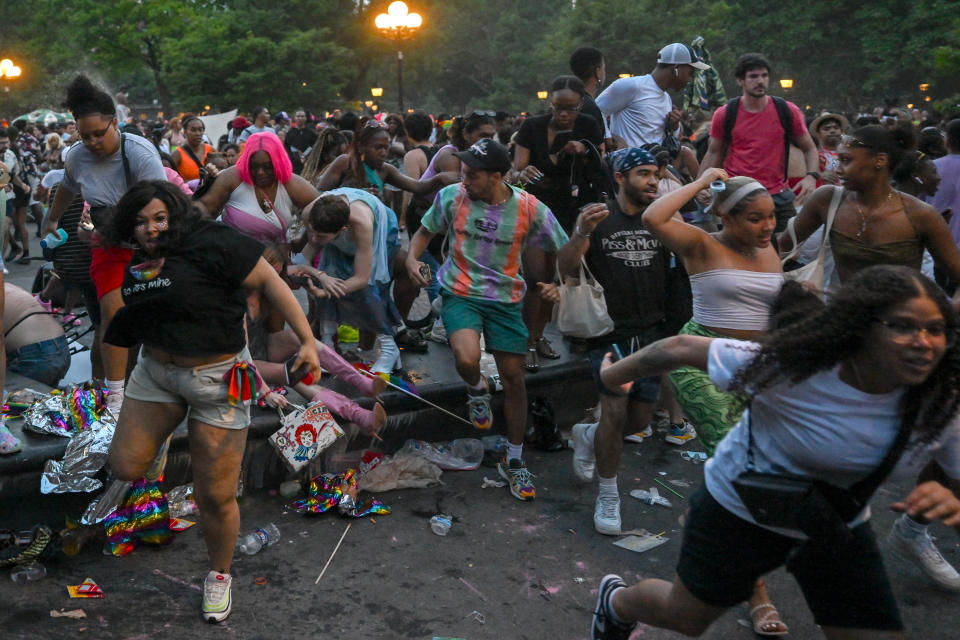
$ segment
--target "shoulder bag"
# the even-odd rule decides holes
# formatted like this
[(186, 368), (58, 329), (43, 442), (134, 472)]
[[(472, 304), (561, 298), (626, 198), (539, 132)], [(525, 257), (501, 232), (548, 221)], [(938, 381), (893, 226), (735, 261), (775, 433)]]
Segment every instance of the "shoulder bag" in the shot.
[[(824, 297), (825, 280), (824, 258), (831, 228), (844, 191), (842, 187), (833, 187), (833, 195), (828, 210), (827, 220), (823, 230), (823, 238), (816, 259), (797, 269), (783, 272), (785, 278), (803, 283), (807, 283), (814, 288), (820, 297)], [(797, 215), (789, 220), (786, 230), (794, 246), (782, 260), (783, 265), (797, 256), (801, 251), (802, 243), (798, 243), (795, 227)]]
[(554, 306), (552, 320), (563, 335), (581, 338), (591, 338), (605, 335), (613, 331), (614, 323), (608, 313), (603, 288), (595, 279), (586, 264), (585, 260), (581, 257), (579, 275), (562, 278), (557, 269), (557, 277), (559, 281), (560, 302)]

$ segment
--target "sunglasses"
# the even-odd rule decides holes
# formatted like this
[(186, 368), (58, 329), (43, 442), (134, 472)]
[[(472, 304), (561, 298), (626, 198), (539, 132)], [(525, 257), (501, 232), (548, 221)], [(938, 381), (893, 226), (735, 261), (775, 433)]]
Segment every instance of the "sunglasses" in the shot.
[(492, 110), (474, 110), (466, 117), (470, 118), (491, 117), (496, 117), (496, 112)]

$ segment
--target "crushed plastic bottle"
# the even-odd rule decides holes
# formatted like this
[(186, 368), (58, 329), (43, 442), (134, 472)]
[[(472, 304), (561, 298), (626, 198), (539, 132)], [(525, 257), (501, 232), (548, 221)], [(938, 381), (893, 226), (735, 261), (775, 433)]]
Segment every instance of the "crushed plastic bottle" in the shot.
[(247, 555), (253, 555), (259, 552), (263, 548), (274, 544), (280, 540), (280, 531), (274, 523), (269, 523), (256, 529), (239, 540), (238, 539), (237, 547), (241, 552)]
[(27, 564), (15, 566), (11, 571), (10, 576), (13, 582), (18, 583), (22, 583), (30, 581), (36, 581), (44, 578), (47, 574), (45, 566), (39, 562), (34, 561)]
[(439, 536), (446, 536), (452, 525), (452, 517), (446, 514), (439, 514), (432, 517), (430, 521), (430, 525), (433, 532), (434, 533)]
[(646, 504), (650, 505), (657, 504), (670, 508), (672, 505), (670, 501), (659, 494), (657, 487), (651, 487), (649, 491), (639, 489), (631, 491), (630, 495), (635, 498), (640, 500)]

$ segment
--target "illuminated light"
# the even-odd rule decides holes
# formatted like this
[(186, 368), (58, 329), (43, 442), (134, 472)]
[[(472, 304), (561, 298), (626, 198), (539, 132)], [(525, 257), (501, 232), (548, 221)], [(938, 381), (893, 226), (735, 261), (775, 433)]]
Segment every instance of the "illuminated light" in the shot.
[(633, 77), (633, 74), (627, 73), (622, 73), (617, 76), (621, 79), (625, 79), (628, 78)]
[(405, 2), (397, 0), (389, 5), (387, 12), (390, 17), (393, 18), (396, 23), (402, 24), (408, 13), (408, 8)]
[(372, 88), (371, 89), (371, 95), (374, 97), (382, 97), (383, 95), (383, 91), (384, 91), (382, 87), (374, 87)]
[(784, 78), (779, 80), (779, 85), (784, 89), (792, 89), (794, 85), (794, 80), (789, 78)]
[(375, 24), (377, 28), (383, 30), (390, 29), (392, 25), (390, 17), (386, 14), (378, 14), (375, 19)]
[(415, 29), (421, 26), (423, 21), (421, 16), (417, 13), (411, 13), (406, 17), (405, 22), (405, 26), (410, 29)]
[(537, 92), (537, 95), (538, 99), (542, 100), (546, 100), (547, 99), (549, 94), (548, 91), (542, 90)]

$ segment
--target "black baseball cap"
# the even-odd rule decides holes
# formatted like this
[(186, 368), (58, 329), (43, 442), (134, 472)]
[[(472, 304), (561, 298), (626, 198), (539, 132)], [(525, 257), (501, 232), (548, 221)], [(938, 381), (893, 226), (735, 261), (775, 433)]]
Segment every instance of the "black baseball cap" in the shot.
[(485, 138), (480, 140), (468, 149), (454, 154), (464, 163), (470, 167), (487, 171), (505, 173), (511, 168), (511, 160), (506, 147), (491, 139)]

